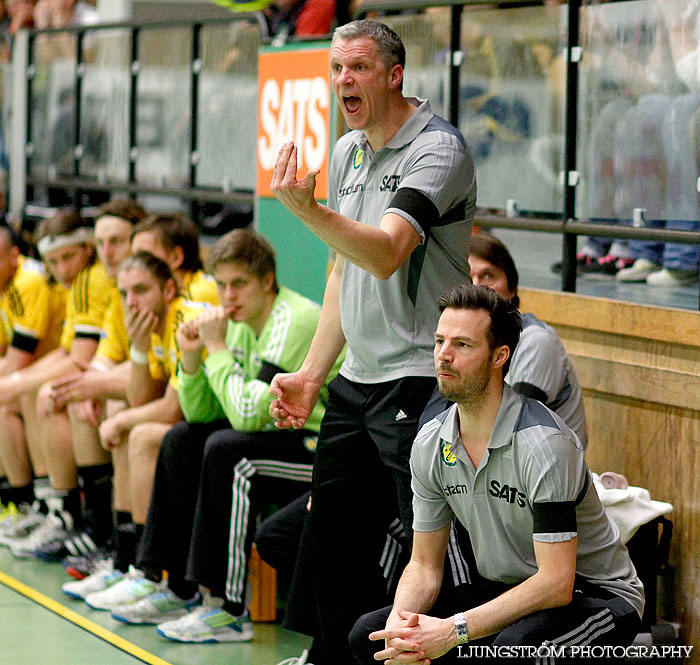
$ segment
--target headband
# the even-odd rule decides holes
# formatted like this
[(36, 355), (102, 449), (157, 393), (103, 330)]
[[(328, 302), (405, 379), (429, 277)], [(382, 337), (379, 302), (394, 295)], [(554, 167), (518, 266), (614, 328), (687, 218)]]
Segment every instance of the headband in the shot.
[(71, 232), (60, 234), (51, 234), (44, 236), (37, 241), (37, 248), (41, 256), (43, 257), (50, 252), (67, 246), (90, 243), (93, 243), (93, 230), (88, 227), (80, 227)]

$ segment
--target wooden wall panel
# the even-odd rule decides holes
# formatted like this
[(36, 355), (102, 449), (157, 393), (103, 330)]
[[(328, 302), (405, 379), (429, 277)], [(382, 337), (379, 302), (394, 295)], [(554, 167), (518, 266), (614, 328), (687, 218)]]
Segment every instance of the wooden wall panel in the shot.
[(556, 327), (576, 369), (583, 390), (589, 435), (588, 464), (596, 472), (612, 471), (623, 473), (631, 483), (649, 489), (653, 498), (672, 503), (674, 529), (671, 553), (672, 576), (665, 582), (671, 590), (668, 619), (681, 622), (683, 644), (699, 646), (688, 662), (700, 665), (700, 483), (698, 463), (700, 459), (700, 313), (624, 303), (598, 298), (524, 288), (520, 292), (522, 312), (531, 312)]

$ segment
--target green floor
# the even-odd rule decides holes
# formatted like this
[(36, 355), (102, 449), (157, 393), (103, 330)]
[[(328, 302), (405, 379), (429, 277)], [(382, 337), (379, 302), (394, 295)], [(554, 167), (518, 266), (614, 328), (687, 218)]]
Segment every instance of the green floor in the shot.
[(61, 584), (69, 579), (62, 566), (30, 560), (16, 560), (6, 549), (0, 547), (0, 572), (72, 610), (146, 652), (142, 659), (131, 655), (5, 585), (0, 583), (0, 665), (128, 665), (146, 662), (175, 665), (274, 665), (288, 658), (299, 655), (309, 644), (309, 638), (286, 630), (275, 624), (255, 624), (255, 640), (246, 644), (183, 645), (166, 641), (158, 636), (153, 627), (132, 627), (111, 619), (109, 613), (91, 610), (83, 602), (71, 600), (60, 591)]

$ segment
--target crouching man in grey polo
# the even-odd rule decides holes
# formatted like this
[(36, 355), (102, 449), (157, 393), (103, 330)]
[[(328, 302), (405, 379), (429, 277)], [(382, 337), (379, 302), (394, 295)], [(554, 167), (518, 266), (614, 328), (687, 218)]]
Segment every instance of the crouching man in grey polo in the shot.
[[(355, 658), (363, 664), (381, 660), (389, 663), (466, 662), (462, 658), (480, 653), (468, 647), (489, 645), (500, 663), (504, 653), (532, 662), (539, 646), (559, 655), (562, 647), (630, 644), (637, 632), (644, 603), (642, 586), (616, 528), (608, 519), (596, 493), (580, 441), (558, 416), (539, 402), (516, 393), (502, 381), (521, 331), (520, 315), (512, 304), (484, 286), (463, 285), (442, 296), (438, 301), (441, 314), (435, 336), (435, 368), (441, 393), (456, 404), (422, 427), (413, 446), (411, 460), (414, 518), (413, 555), (401, 578), (393, 606), (362, 616), (349, 637)], [(446, 549), (453, 518), (460, 522), (470, 533), (480, 581), (440, 595)]]

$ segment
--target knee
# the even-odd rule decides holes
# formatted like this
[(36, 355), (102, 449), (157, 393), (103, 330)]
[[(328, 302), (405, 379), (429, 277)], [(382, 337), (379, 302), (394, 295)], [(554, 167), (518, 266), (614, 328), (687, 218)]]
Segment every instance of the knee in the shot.
[(135, 427), (130, 431), (128, 439), (128, 455), (130, 462), (141, 462), (146, 458), (155, 460), (157, 456), (161, 441), (161, 438), (156, 437), (148, 424), (142, 424)]
[(182, 422), (176, 424), (166, 432), (162, 439), (161, 446), (162, 454), (168, 457), (173, 456), (178, 459), (181, 447), (190, 445), (191, 441), (189, 426), (187, 422)]
[(357, 620), (349, 634), (348, 638), (351, 650), (357, 662), (362, 665), (374, 663), (374, 654), (381, 649), (382, 642), (373, 642), (369, 640), (369, 635), (374, 631), (384, 629), (388, 615), (391, 608), (385, 608), (384, 610), (380, 610), (363, 615)]
[(206, 440), (204, 448), (204, 457), (205, 461), (220, 460), (225, 459), (228, 463), (237, 456), (237, 449), (236, 445), (239, 440), (243, 440), (244, 436), (234, 430), (222, 430), (212, 433)]

